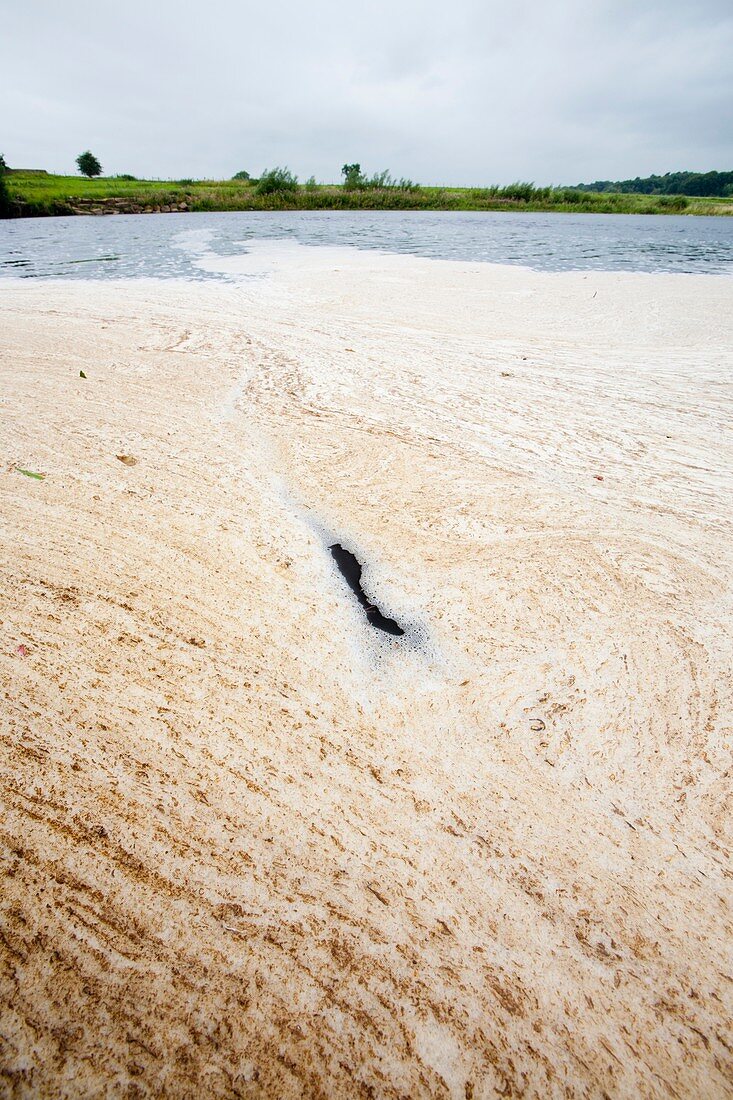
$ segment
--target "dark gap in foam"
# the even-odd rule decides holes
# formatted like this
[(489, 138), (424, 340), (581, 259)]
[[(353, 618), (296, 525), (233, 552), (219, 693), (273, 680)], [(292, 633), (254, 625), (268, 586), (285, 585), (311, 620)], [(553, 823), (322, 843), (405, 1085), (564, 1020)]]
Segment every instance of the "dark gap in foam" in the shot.
[(377, 629), (395, 636), (404, 636), (404, 631), (394, 619), (384, 616), (378, 607), (368, 599), (361, 585), (362, 566), (353, 554), (337, 543), (328, 547), (342, 575), (364, 609), (370, 624)]

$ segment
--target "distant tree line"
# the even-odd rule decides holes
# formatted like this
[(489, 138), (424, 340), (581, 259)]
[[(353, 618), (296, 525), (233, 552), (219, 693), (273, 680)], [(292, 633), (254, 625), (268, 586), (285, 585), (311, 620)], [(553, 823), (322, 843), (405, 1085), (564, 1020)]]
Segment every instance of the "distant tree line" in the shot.
[(701, 197), (724, 197), (733, 196), (733, 171), (727, 172), (710, 171), (706, 173), (686, 172), (676, 172), (619, 181), (598, 180), (591, 183), (575, 185), (578, 190), (600, 192), (633, 193), (655, 195), (687, 195)]

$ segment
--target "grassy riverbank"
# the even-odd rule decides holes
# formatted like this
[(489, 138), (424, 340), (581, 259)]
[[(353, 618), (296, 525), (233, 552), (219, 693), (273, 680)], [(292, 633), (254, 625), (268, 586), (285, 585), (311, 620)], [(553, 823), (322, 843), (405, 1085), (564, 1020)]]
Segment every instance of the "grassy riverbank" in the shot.
[(71, 214), (168, 212), (172, 209), (194, 211), (346, 209), (449, 210), (505, 210), (653, 214), (733, 214), (733, 200), (684, 196), (663, 196), (583, 191), (571, 188), (537, 188), (525, 183), (499, 188), (395, 187), (348, 190), (338, 184), (298, 185), (294, 191), (258, 195), (255, 181), (133, 180), (106, 176), (92, 180), (78, 177), (15, 172), (5, 177), (10, 198), (10, 216), (35, 216)]

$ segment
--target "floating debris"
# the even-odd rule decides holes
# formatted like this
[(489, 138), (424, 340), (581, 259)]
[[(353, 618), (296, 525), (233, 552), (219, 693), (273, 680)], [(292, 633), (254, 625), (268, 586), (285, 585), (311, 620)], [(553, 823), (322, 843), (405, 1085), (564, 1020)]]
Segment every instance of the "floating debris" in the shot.
[(47, 475), (43, 472), (36, 472), (22, 468), (19, 465), (14, 468), (20, 473), (27, 477), (32, 478), (38, 480), (44, 480)]
[(138, 460), (134, 457), (130, 455), (116, 455), (116, 458), (125, 465), (129, 467), (136, 465)]

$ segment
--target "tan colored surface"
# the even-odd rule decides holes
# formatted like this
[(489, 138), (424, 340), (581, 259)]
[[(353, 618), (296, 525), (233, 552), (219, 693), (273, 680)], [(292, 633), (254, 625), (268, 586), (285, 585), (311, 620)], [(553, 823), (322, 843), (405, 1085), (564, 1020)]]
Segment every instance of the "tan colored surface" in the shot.
[[(731, 386), (733, 279), (532, 273), (517, 269), (278, 248), (275, 277), (238, 286), (140, 283), (0, 285), (2, 436), (0, 583), (2, 934), (1, 1092), (10, 1096), (323, 1097), (733, 1097), (731, 941)], [(404, 642), (378, 641), (324, 552), (323, 529), (344, 540), (366, 560), (365, 584), (384, 609), (411, 627)], [(48, 474), (40, 483), (11, 470), (14, 464)]]

